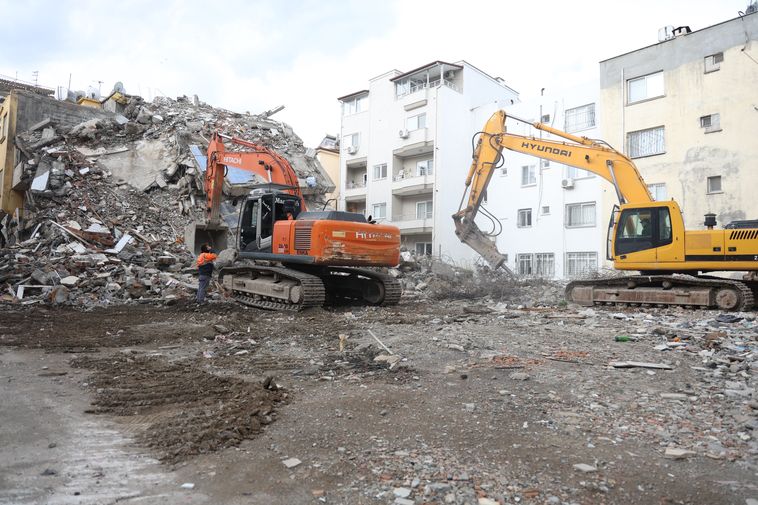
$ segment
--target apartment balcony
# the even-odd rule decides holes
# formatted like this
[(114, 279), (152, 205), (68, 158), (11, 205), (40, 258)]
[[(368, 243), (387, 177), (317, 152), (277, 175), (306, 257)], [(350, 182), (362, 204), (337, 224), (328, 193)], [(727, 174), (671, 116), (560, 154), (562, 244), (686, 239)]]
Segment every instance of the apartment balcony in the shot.
[(393, 155), (400, 158), (410, 157), (432, 152), (434, 145), (434, 137), (429, 128), (420, 128), (412, 131), (404, 130), (399, 130), (397, 141), (393, 150)]
[(421, 217), (416, 213), (411, 214), (393, 215), (392, 224), (398, 227), (402, 233), (406, 234), (431, 233), (433, 229), (433, 219), (431, 215), (425, 215)]
[(408, 196), (428, 193), (432, 192), (434, 185), (434, 177), (432, 174), (428, 175), (422, 175), (399, 173), (393, 176), (392, 189), (393, 195), (400, 196)]
[(366, 183), (361, 181), (362, 182), (347, 182), (345, 186), (344, 193), (344, 199), (347, 201), (358, 201), (362, 200), (365, 201), (366, 197)]

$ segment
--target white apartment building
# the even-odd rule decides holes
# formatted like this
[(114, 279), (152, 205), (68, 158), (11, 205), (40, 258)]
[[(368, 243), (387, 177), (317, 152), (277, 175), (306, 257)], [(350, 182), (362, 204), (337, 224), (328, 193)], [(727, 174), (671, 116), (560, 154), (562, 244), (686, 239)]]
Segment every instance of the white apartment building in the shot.
[(408, 72), (392, 70), (370, 80), (368, 88), (339, 98), (342, 108), (340, 174), (340, 209), (363, 213), (378, 221), (391, 222), (400, 228), (403, 247), (416, 253), (433, 255), (461, 264), (472, 264), (479, 256), (456, 237), (451, 216), (457, 211), (463, 194), (465, 178), (471, 162), (471, 139), (494, 111), (516, 103), (519, 95), (500, 79), (492, 77), (465, 61), (450, 63), (436, 61)]
[[(617, 200), (612, 185), (600, 177), (583, 170), (505, 149), (503, 153), (504, 162), (490, 182), (487, 209), (497, 217), (503, 229), (496, 240), (499, 251), (507, 256), (506, 264), (518, 275), (548, 278), (572, 278), (594, 271), (605, 264), (607, 227), (610, 208), (606, 200)], [(597, 83), (589, 83), (584, 86), (548, 93), (506, 108), (506, 113), (533, 123), (540, 122), (575, 135), (591, 138), (598, 138)], [(560, 141), (566, 140), (535, 129), (528, 124), (509, 118), (506, 123), (507, 131), (514, 134)], [(487, 223), (480, 223), (482, 229), (487, 231)]]

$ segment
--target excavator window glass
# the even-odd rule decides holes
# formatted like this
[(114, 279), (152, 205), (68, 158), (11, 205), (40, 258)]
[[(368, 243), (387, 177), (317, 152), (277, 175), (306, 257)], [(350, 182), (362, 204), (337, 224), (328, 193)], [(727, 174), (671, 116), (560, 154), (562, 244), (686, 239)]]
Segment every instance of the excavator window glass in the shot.
[(672, 237), (672, 229), (670, 213), (668, 208), (659, 208), (658, 211), (658, 245), (662, 245), (671, 243)]
[(256, 198), (255, 200), (247, 200), (241, 213), (239, 225), (240, 241), (239, 247), (241, 251), (248, 250), (248, 245), (255, 246), (257, 235), (257, 220), (259, 208), (259, 202)]
[(672, 231), (670, 213), (667, 207), (660, 208), (628, 209), (622, 211), (617, 228), (614, 250), (616, 255), (620, 255), (653, 248), (672, 243)]

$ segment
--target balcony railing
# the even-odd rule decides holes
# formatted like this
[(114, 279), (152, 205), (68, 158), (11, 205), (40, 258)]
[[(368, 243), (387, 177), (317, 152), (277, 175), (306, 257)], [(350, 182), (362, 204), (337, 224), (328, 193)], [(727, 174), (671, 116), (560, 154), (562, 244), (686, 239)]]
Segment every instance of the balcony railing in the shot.
[(353, 181), (346, 183), (346, 189), (355, 189), (364, 188), (366, 187), (366, 183), (365, 181), (355, 182), (351, 182)]
[(432, 213), (420, 213), (412, 212), (414, 213), (409, 213), (393, 215), (392, 222), (413, 221), (418, 220), (420, 221), (432, 219), (433, 215)]
[(396, 97), (399, 98), (409, 95), (426, 88), (434, 88), (443, 85), (452, 89), (460, 93), (462, 90), (451, 81), (444, 79), (437, 79), (437, 80), (426, 82), (411, 83), (406, 89), (400, 90), (398, 89), (396, 93)]
[(412, 171), (404, 172), (406, 171), (401, 171), (394, 175), (393, 176), (393, 181), (398, 182), (396, 181), (401, 181), (414, 178), (423, 178), (426, 176), (432, 176), (434, 172), (430, 171), (421, 173), (417, 173)]

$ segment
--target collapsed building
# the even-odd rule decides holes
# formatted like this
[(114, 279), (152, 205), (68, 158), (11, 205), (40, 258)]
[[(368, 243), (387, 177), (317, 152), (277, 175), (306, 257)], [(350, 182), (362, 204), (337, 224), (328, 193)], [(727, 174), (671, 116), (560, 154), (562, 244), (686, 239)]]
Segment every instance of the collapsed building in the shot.
[[(260, 115), (242, 114), (209, 106), (195, 98), (157, 98), (150, 103), (117, 90), (102, 101), (102, 107), (90, 107), (57, 100), (31, 91), (12, 89), (0, 105), (0, 247), (0, 286), (2, 299), (34, 303), (45, 299), (57, 303), (104, 304), (129, 300), (178, 299), (194, 288), (192, 256), (182, 242), (184, 226), (203, 217), (205, 202), (203, 183), (207, 140), (214, 130), (271, 148), (286, 158), (297, 173), (306, 202), (313, 208), (322, 208), (335, 185), (315, 157), (315, 151), (306, 147), (289, 125), (273, 120), (270, 112)], [(223, 190), (229, 198), (246, 194), (251, 186), (263, 182), (256, 175), (230, 169)], [(222, 212), (233, 233), (237, 223), (236, 208), (229, 204)]]

